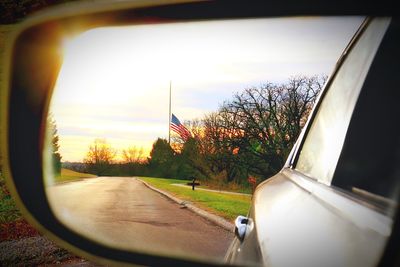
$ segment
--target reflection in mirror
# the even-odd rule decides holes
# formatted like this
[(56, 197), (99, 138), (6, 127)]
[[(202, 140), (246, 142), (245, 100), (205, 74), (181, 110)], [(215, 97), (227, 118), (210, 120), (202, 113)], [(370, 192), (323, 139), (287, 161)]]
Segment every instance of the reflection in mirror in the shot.
[[(72, 39), (65, 38), (63, 50), (63, 63), (52, 95), (44, 157), (46, 190), (52, 210), (61, 222), (76, 232), (98, 242), (121, 249), (204, 260), (221, 261), (234, 237), (234, 219), (239, 215), (247, 215), (250, 205), (251, 195), (256, 185), (280, 170), (308, 115), (317, 96), (340, 55), (363, 19), (357, 17), (297, 18), (284, 18), (196, 22), (97, 28), (87, 31)], [(287, 112), (288, 102), (302, 108), (295, 115), (300, 120), (292, 121)], [(212, 215), (198, 215), (198, 209)]]

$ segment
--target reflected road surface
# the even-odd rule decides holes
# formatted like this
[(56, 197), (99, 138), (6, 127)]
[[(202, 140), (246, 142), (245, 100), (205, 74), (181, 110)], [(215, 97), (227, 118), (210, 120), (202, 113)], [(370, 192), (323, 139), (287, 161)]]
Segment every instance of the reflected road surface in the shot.
[(233, 238), (233, 234), (199, 216), (147, 187), (140, 181), (135, 178), (125, 177), (99, 177), (47, 187), (47, 192), (51, 206), (59, 219), (69, 227), (81, 234), (102, 243), (130, 250), (139, 250), (152, 253), (163, 254), (170, 256), (193, 257), (203, 260), (210, 259), (222, 260)]

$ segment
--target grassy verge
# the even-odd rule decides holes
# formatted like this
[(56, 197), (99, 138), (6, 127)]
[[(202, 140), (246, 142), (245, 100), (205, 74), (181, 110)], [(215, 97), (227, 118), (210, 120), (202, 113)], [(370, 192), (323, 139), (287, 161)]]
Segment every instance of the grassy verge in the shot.
[(62, 168), (61, 170), (61, 174), (60, 175), (56, 177), (56, 183), (69, 182), (79, 180), (83, 178), (90, 178), (97, 177), (96, 175), (85, 173), (76, 172), (71, 170)]
[(197, 187), (199, 188), (210, 189), (222, 191), (227, 191), (239, 193), (251, 194), (252, 192), (251, 186), (247, 186), (238, 184), (233, 182), (229, 183), (225, 183), (209, 181), (205, 181), (201, 183), (201, 185)]
[(17, 208), (14, 201), (6, 187), (4, 179), (0, 174), (0, 224), (9, 223), (9, 222), (13, 222), (21, 218), (21, 214)]
[(226, 219), (232, 221), (239, 215), (247, 215), (251, 201), (251, 196), (235, 195), (226, 194), (222, 193), (210, 192), (199, 190), (191, 190), (191, 188), (182, 187), (173, 185), (174, 184), (185, 184), (190, 181), (183, 180), (141, 177), (142, 180), (159, 189), (166, 191), (183, 200), (186, 200), (201, 208), (225, 218)]

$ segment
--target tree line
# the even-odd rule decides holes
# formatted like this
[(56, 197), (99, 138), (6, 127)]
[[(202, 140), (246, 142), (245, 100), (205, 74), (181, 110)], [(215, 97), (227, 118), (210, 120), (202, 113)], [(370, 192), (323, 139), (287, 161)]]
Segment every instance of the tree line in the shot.
[(76, 169), (100, 175), (134, 175), (184, 179), (195, 177), (202, 180), (211, 180), (223, 182), (246, 183), (249, 177), (255, 177), (259, 182), (277, 173), (282, 167), (291, 149), (305, 124), (319, 93), (327, 80), (327, 76), (323, 75), (297, 76), (289, 78), (286, 83), (265, 83), (259, 86), (247, 88), (240, 92), (234, 94), (233, 98), (222, 103), (217, 111), (208, 114), (201, 118), (189, 121), (184, 123), (193, 135), (185, 140), (177, 136), (173, 137), (170, 145), (166, 139), (158, 138), (154, 143), (148, 158), (143, 158), (143, 150), (132, 146), (122, 151), (122, 161), (116, 162), (117, 151), (110, 146), (105, 139), (96, 139), (89, 148), (83, 163), (75, 165)]

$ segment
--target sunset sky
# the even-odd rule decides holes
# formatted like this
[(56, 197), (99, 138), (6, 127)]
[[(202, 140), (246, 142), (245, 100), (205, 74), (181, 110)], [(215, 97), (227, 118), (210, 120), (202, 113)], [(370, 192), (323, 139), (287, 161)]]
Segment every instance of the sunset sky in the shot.
[(159, 137), (168, 139), (168, 98), (170, 81), (172, 81), (172, 111), (181, 121), (199, 118), (211, 111), (215, 111), (223, 101), (231, 99), (233, 94), (251, 86), (257, 86), (265, 82), (285, 82), (290, 76), (299, 75), (330, 74), (338, 58), (362, 20), (358, 17), (336, 18), (322, 18), (263, 19), (232, 21), (181, 23), (157, 25), (114, 27), (94, 29), (83, 33), (75, 38), (66, 37), (64, 49), (64, 62), (57, 81), (51, 104), (51, 111), (56, 121), (60, 140), (60, 152), (64, 161), (82, 161), (90, 145), (95, 138), (104, 138), (115, 148), (119, 150), (132, 146), (144, 149), (148, 155), (154, 141)]

